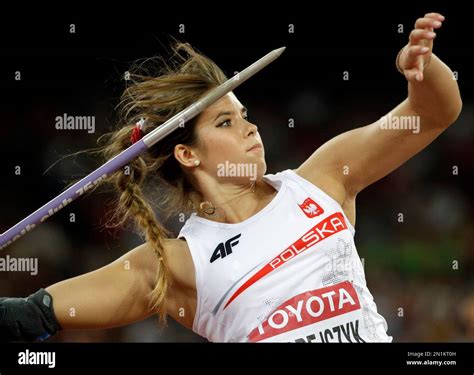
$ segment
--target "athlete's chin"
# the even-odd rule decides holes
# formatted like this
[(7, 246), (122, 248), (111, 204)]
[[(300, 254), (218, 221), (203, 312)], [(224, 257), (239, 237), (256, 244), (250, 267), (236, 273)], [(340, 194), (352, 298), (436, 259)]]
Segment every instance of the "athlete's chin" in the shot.
[(246, 157), (246, 158), (233, 159), (232, 161), (228, 160), (223, 161), (217, 164), (216, 169), (216, 176), (222, 181), (231, 181), (237, 184), (247, 184), (250, 182), (258, 181), (265, 175), (267, 167), (264, 158), (250, 158)]
[(255, 180), (260, 181), (265, 174), (267, 170), (267, 166), (265, 161), (263, 158), (262, 163), (257, 163), (256, 174)]
[(246, 156), (246, 161), (250, 163), (255, 163), (259, 165), (264, 164), (266, 163), (265, 158), (265, 154), (262, 152), (257, 153), (249, 152)]

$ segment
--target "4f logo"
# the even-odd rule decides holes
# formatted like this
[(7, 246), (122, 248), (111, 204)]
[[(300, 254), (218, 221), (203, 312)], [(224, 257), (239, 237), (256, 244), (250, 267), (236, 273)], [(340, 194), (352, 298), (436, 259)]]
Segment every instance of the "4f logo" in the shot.
[(321, 215), (324, 211), (315, 201), (308, 197), (309, 198), (306, 198), (302, 204), (299, 204), (299, 206), (308, 218), (312, 218)]
[(238, 238), (240, 238), (241, 234), (239, 234), (229, 239), (224, 243), (220, 243), (216, 248), (214, 251), (210, 260), (210, 263), (212, 263), (216, 260), (220, 258), (224, 258), (232, 253), (232, 247), (238, 244), (239, 243)]

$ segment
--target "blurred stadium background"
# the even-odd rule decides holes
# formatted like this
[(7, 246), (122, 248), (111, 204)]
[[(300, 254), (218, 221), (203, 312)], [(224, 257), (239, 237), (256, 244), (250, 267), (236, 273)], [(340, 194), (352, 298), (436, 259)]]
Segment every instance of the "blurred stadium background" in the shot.
[[(400, 7), (398, 2), (379, 14), (356, 13), (351, 9), (322, 10), (316, 14), (305, 9), (276, 9), (276, 14), (249, 12), (245, 9), (216, 18), (205, 12), (180, 14), (167, 9), (164, 17), (152, 12), (131, 17), (122, 9), (113, 15), (97, 13), (93, 16), (71, 11), (69, 15), (27, 18), (13, 33), (7, 24), (0, 25), (2, 86), (0, 114), (3, 121), (1, 144), (2, 165), (0, 179), (1, 204), (0, 231), (6, 230), (58, 194), (70, 180), (84, 176), (97, 167), (95, 161), (83, 155), (63, 159), (45, 174), (46, 169), (63, 156), (96, 146), (96, 139), (112, 127), (116, 119), (115, 106), (124, 87), (122, 76), (135, 59), (163, 53), (171, 35), (188, 42), (215, 60), (230, 76), (274, 48), (286, 45), (288, 49), (279, 60), (236, 90), (236, 95), (248, 108), (252, 120), (258, 124), (265, 145), (268, 174), (296, 167), (323, 143), (339, 133), (374, 121), (405, 99), (407, 83), (394, 67), (395, 55), (404, 44), (416, 18), (431, 10), (442, 12), (447, 19), (435, 42), (435, 53), (458, 73), (464, 104), (462, 114), (455, 124), (425, 150), (396, 171), (358, 195), (355, 244), (364, 263), (368, 285), (395, 341), (474, 341), (474, 205), (471, 182), (474, 166), (474, 116), (473, 85), (474, 47), (465, 41), (467, 16), (453, 7)], [(36, 277), (24, 272), (0, 272), (0, 296), (26, 296), (39, 288), (102, 267), (143, 241), (128, 230), (112, 232), (101, 230), (110, 196), (102, 193), (90, 195), (75, 202), (0, 253), (0, 257), (38, 257), (39, 273)], [(204, 340), (171, 321), (168, 328), (160, 331), (156, 317), (125, 327), (99, 331), (64, 331), (51, 340), (59, 342), (176, 342)], [(95, 117), (95, 134), (83, 130), (56, 130), (54, 118), (65, 114)], [(182, 224), (177, 217), (166, 224), (177, 234)], [(404, 24), (405, 33), (397, 33), (398, 24)], [(76, 222), (69, 222), (69, 213), (76, 213)], [(21, 71), (21, 82), (14, 79), (15, 71)], [(404, 223), (398, 223), (398, 213), (404, 213)], [(343, 81), (343, 71), (349, 72), (349, 81)], [(14, 175), (18, 164), (22, 169), (21, 175)], [(76, 33), (70, 34), (70, 24), (75, 24)], [(184, 33), (178, 33), (179, 25), (185, 25)], [(294, 24), (294, 33), (289, 33), (289, 24)], [(458, 175), (453, 175), (453, 166), (458, 166)], [(288, 126), (289, 119), (294, 119), (294, 128)]]

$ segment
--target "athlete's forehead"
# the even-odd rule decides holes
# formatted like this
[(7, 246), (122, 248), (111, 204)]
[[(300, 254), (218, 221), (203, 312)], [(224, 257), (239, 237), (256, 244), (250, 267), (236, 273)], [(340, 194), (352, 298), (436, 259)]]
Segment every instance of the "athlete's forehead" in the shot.
[(220, 116), (227, 115), (232, 115), (240, 113), (246, 112), (247, 110), (235, 95), (233, 92), (230, 92), (205, 109), (199, 117), (199, 122), (211, 123), (217, 120)]

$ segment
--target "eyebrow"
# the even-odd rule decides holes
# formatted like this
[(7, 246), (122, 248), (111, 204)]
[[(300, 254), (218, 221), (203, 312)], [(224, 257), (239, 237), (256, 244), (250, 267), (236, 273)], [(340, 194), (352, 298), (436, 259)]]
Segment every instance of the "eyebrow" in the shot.
[[(234, 111), (225, 111), (218, 113), (218, 114), (213, 121), (216, 121), (219, 117), (223, 116), (230, 115), (234, 114)], [(246, 113), (248, 110), (245, 106), (241, 108), (241, 113)]]

